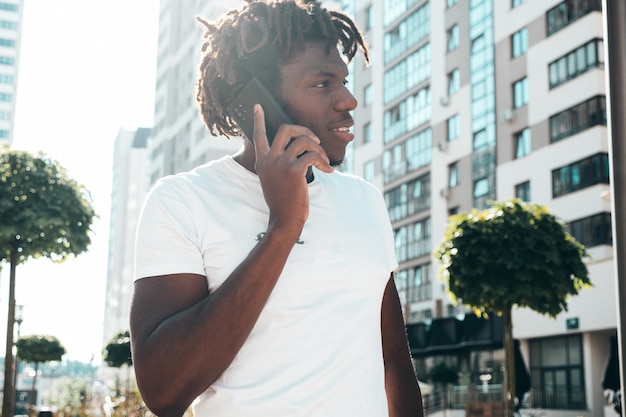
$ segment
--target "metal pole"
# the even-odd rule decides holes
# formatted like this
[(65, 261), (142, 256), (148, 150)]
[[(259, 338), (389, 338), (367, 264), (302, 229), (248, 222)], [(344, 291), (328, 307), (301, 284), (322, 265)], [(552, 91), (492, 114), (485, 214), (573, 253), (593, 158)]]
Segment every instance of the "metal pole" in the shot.
[[(609, 155), (610, 165), (613, 243), (613, 254), (616, 277), (618, 351), (620, 360), (620, 384), (623, 396), (625, 387), (626, 361), (623, 356), (626, 345), (626, 296), (626, 254), (625, 250), (626, 226), (626, 167), (626, 117), (626, 56), (626, 0), (603, 0), (602, 4), (604, 24), (604, 42), (607, 96), (607, 117), (609, 141)], [(626, 407), (622, 407), (621, 416), (626, 417)]]

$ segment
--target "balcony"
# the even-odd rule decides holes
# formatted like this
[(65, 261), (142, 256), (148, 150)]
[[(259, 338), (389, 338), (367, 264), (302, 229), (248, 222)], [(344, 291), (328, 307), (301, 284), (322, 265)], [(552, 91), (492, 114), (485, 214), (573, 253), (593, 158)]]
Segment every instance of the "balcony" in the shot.
[[(448, 388), (446, 396), (443, 392), (437, 392), (423, 396), (425, 415), (430, 415), (447, 410), (465, 410), (467, 417), (479, 415), (486, 417), (499, 417), (505, 415), (505, 393), (502, 384), (488, 384), (477, 386), (452, 386)], [(572, 410), (585, 411), (587, 407), (584, 388), (576, 389), (562, 387), (564, 388), (556, 390), (552, 389), (540, 390), (532, 389), (528, 398), (521, 409), (535, 409)]]

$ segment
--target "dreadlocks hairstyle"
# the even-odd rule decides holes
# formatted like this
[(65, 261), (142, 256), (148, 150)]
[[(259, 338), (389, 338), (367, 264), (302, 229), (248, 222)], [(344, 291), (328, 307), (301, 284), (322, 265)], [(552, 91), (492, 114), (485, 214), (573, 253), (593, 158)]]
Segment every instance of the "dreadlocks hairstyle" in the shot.
[(201, 51), (201, 61), (196, 89), (196, 97), (203, 120), (212, 136), (224, 135), (228, 138), (241, 135), (241, 131), (233, 119), (228, 116), (225, 109), (227, 105), (249, 79), (255, 76), (276, 94), (280, 81), (280, 67), (304, 50), (308, 43), (321, 43), (329, 51), (334, 47), (341, 47), (340, 51), (350, 62), (360, 48), (363, 52), (365, 63), (369, 65), (369, 48), (360, 31), (351, 18), (342, 12), (323, 8), (318, 0), (248, 0), (242, 8), (231, 11), (212, 24), (199, 16), (197, 20), (205, 26), (204, 42)]

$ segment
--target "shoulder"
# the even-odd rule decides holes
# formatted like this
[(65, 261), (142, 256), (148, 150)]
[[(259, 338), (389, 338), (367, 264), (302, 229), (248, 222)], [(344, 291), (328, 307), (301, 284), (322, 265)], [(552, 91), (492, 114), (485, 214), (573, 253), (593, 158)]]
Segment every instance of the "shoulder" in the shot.
[(228, 176), (230, 167), (230, 162), (233, 159), (229, 156), (225, 156), (217, 160), (211, 161), (188, 171), (165, 176), (157, 180), (151, 189), (150, 194), (165, 195), (174, 195), (185, 194), (199, 187), (205, 187), (209, 185), (213, 182), (220, 182), (224, 176)]
[(364, 193), (370, 194), (375, 197), (379, 197), (383, 194), (376, 186), (362, 178), (353, 174), (341, 172), (342, 171), (336, 171), (331, 174), (327, 174), (330, 180), (343, 187), (347, 187), (356, 191), (357, 190)]

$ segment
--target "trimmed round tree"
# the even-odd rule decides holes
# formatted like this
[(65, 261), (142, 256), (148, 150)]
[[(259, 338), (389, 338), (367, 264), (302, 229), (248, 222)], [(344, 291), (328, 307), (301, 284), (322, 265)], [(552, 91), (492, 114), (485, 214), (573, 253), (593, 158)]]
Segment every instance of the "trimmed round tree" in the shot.
[(58, 263), (86, 251), (91, 241), (90, 235), (91, 227), (95, 214), (90, 195), (83, 185), (70, 178), (60, 164), (41, 153), (37, 155), (3, 146), (0, 150), (0, 262), (9, 262), (10, 268), (4, 384), (4, 396), (2, 410), (2, 415), (13, 415), (14, 402), (12, 381), (13, 359), (12, 351), (15, 313), (15, 292), (16, 266), (32, 258), (46, 257)]
[(34, 373), (31, 390), (30, 401), (30, 407), (33, 406), (35, 388), (38, 371), (40, 363), (46, 363), (52, 361), (60, 361), (66, 352), (66, 350), (55, 336), (37, 335), (32, 335), (19, 338), (16, 343), (17, 355), (23, 361), (29, 363), (34, 363)]
[(515, 387), (513, 333), (511, 314), (513, 307), (529, 308), (537, 312), (554, 318), (563, 311), (567, 311), (569, 296), (578, 294), (580, 290), (591, 285), (584, 260), (588, 255), (584, 247), (569, 234), (562, 223), (542, 205), (525, 203), (518, 199), (502, 202), (493, 202), (488, 209), (452, 215), (442, 241), (433, 254), (439, 263), (439, 278), (445, 282), (452, 300), (468, 306), (478, 315), (497, 314), (503, 316), (508, 416), (512, 417), (514, 412)]

